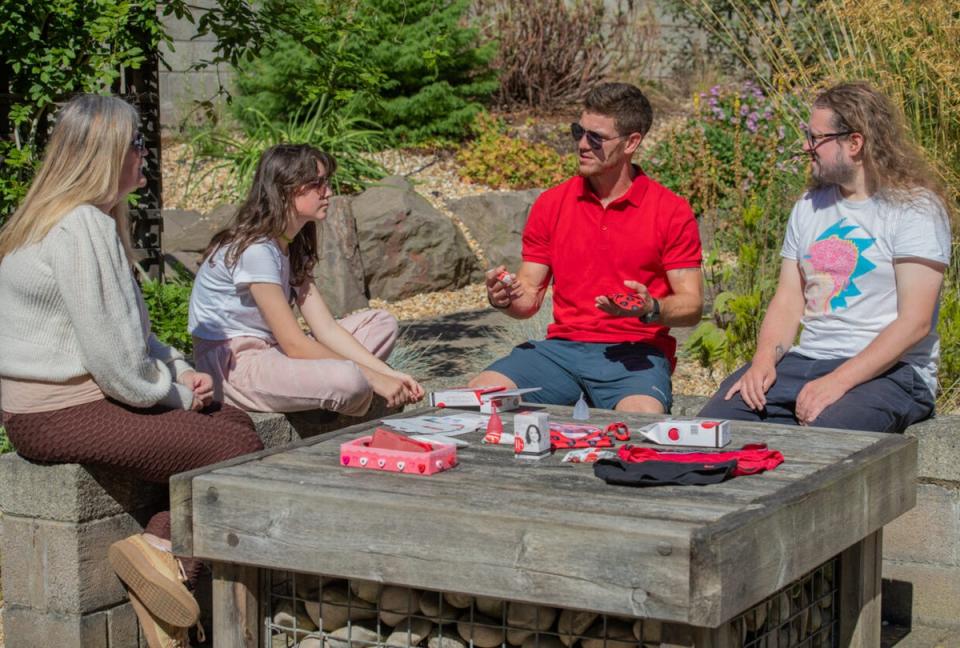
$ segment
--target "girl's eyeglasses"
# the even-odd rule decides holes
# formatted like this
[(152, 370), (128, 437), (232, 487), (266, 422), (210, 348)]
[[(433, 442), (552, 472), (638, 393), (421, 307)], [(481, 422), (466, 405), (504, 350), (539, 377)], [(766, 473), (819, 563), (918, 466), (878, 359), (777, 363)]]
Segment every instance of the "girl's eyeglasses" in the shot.
[(304, 186), (304, 190), (309, 190), (316, 189), (321, 191), (328, 185), (330, 180), (329, 177), (324, 175), (325, 176), (318, 176), (316, 179), (306, 183)]

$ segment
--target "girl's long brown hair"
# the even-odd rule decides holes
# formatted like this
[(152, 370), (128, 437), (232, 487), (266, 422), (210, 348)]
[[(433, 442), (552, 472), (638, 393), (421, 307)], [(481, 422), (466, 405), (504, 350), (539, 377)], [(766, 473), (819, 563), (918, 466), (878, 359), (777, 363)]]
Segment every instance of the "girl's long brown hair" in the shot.
[[(281, 144), (268, 148), (261, 156), (248, 194), (230, 226), (214, 235), (203, 256), (206, 263), (219, 248), (228, 246), (224, 262), (229, 266), (234, 266), (242, 253), (252, 244), (266, 238), (279, 239), (287, 228), (295, 197), (309, 183), (318, 181), (318, 163), (329, 180), (336, 168), (336, 162), (331, 155), (306, 144)], [(305, 224), (288, 246), (291, 269), (291, 287), (298, 287), (310, 276), (318, 260), (316, 222)]]

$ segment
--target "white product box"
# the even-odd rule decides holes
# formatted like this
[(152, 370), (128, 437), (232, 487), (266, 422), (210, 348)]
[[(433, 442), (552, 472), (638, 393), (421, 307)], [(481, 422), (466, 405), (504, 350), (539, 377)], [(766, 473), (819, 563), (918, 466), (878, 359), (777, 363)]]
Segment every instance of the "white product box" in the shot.
[(485, 388), (456, 388), (432, 392), (429, 396), (429, 405), (437, 407), (480, 407), (480, 411), (484, 413), (492, 413), (492, 406), (496, 406), (498, 413), (518, 408), (523, 394), (541, 389), (540, 387), (508, 390), (502, 387), (487, 387)]
[(515, 437), (514, 446), (515, 452), (519, 458), (539, 458), (549, 454), (551, 447), (550, 439), (549, 416), (546, 412), (537, 412), (525, 411), (513, 415), (513, 428)]
[(718, 448), (724, 447), (730, 443), (730, 423), (726, 420), (690, 419), (670, 419), (644, 427), (639, 430), (642, 435), (656, 444)]

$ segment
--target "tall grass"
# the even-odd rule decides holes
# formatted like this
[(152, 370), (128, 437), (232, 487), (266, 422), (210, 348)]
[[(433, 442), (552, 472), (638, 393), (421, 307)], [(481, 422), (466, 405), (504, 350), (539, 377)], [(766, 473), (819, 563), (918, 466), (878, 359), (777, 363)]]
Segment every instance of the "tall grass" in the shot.
[[(904, 113), (911, 135), (922, 147), (947, 190), (949, 207), (954, 217), (954, 259), (947, 272), (941, 304), (940, 334), (942, 359), (940, 374), (942, 389), (937, 403), (940, 411), (960, 410), (960, 327), (954, 321), (960, 313), (960, 239), (957, 222), (957, 203), (960, 198), (960, 14), (955, 0), (924, 0), (916, 3), (899, 0), (824, 0), (802, 16), (786, 13), (781, 2), (770, 0), (759, 13), (756, 0), (729, 0), (746, 35), (748, 43), (732, 31), (727, 20), (716, 14), (708, 0), (686, 0), (691, 11), (698, 12), (707, 27), (739, 56), (744, 66), (771, 96), (786, 99), (797, 93), (811, 95), (818, 89), (843, 80), (860, 79), (871, 82), (898, 104)], [(806, 118), (785, 99), (782, 106), (800, 120)]]
[(333, 109), (325, 97), (304, 111), (298, 110), (283, 124), (274, 123), (264, 113), (252, 108), (247, 109), (250, 124), (242, 135), (216, 128), (202, 129), (191, 143), (196, 160), (213, 158), (219, 161), (200, 173), (194, 168), (190, 185), (195, 186), (210, 174), (226, 168), (230, 178), (226, 191), (235, 199), (242, 198), (250, 184), (257, 164), (264, 150), (279, 143), (310, 144), (333, 155), (337, 161), (337, 171), (333, 179), (335, 193), (350, 193), (363, 188), (369, 180), (381, 179), (385, 174), (383, 167), (369, 158), (368, 154), (383, 148), (385, 141), (382, 129), (376, 124), (358, 117), (352, 117)]

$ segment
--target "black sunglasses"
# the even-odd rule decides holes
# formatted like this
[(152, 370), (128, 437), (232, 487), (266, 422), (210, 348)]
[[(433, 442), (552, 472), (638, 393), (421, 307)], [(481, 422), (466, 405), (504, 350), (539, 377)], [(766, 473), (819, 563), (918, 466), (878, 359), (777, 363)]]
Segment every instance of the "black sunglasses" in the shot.
[(591, 149), (596, 150), (601, 150), (604, 142), (628, 137), (628, 135), (623, 135), (607, 137), (593, 131), (584, 129), (579, 123), (575, 122), (570, 124), (570, 130), (573, 141), (578, 142), (586, 135), (587, 142)]
[(817, 135), (813, 135), (808, 129), (804, 128), (803, 130), (806, 141), (811, 151), (813, 151), (828, 140), (853, 134), (858, 131), (850, 130), (826, 133)]
[(139, 153), (143, 153), (146, 149), (145, 139), (142, 132), (136, 132), (131, 142), (131, 146)]

